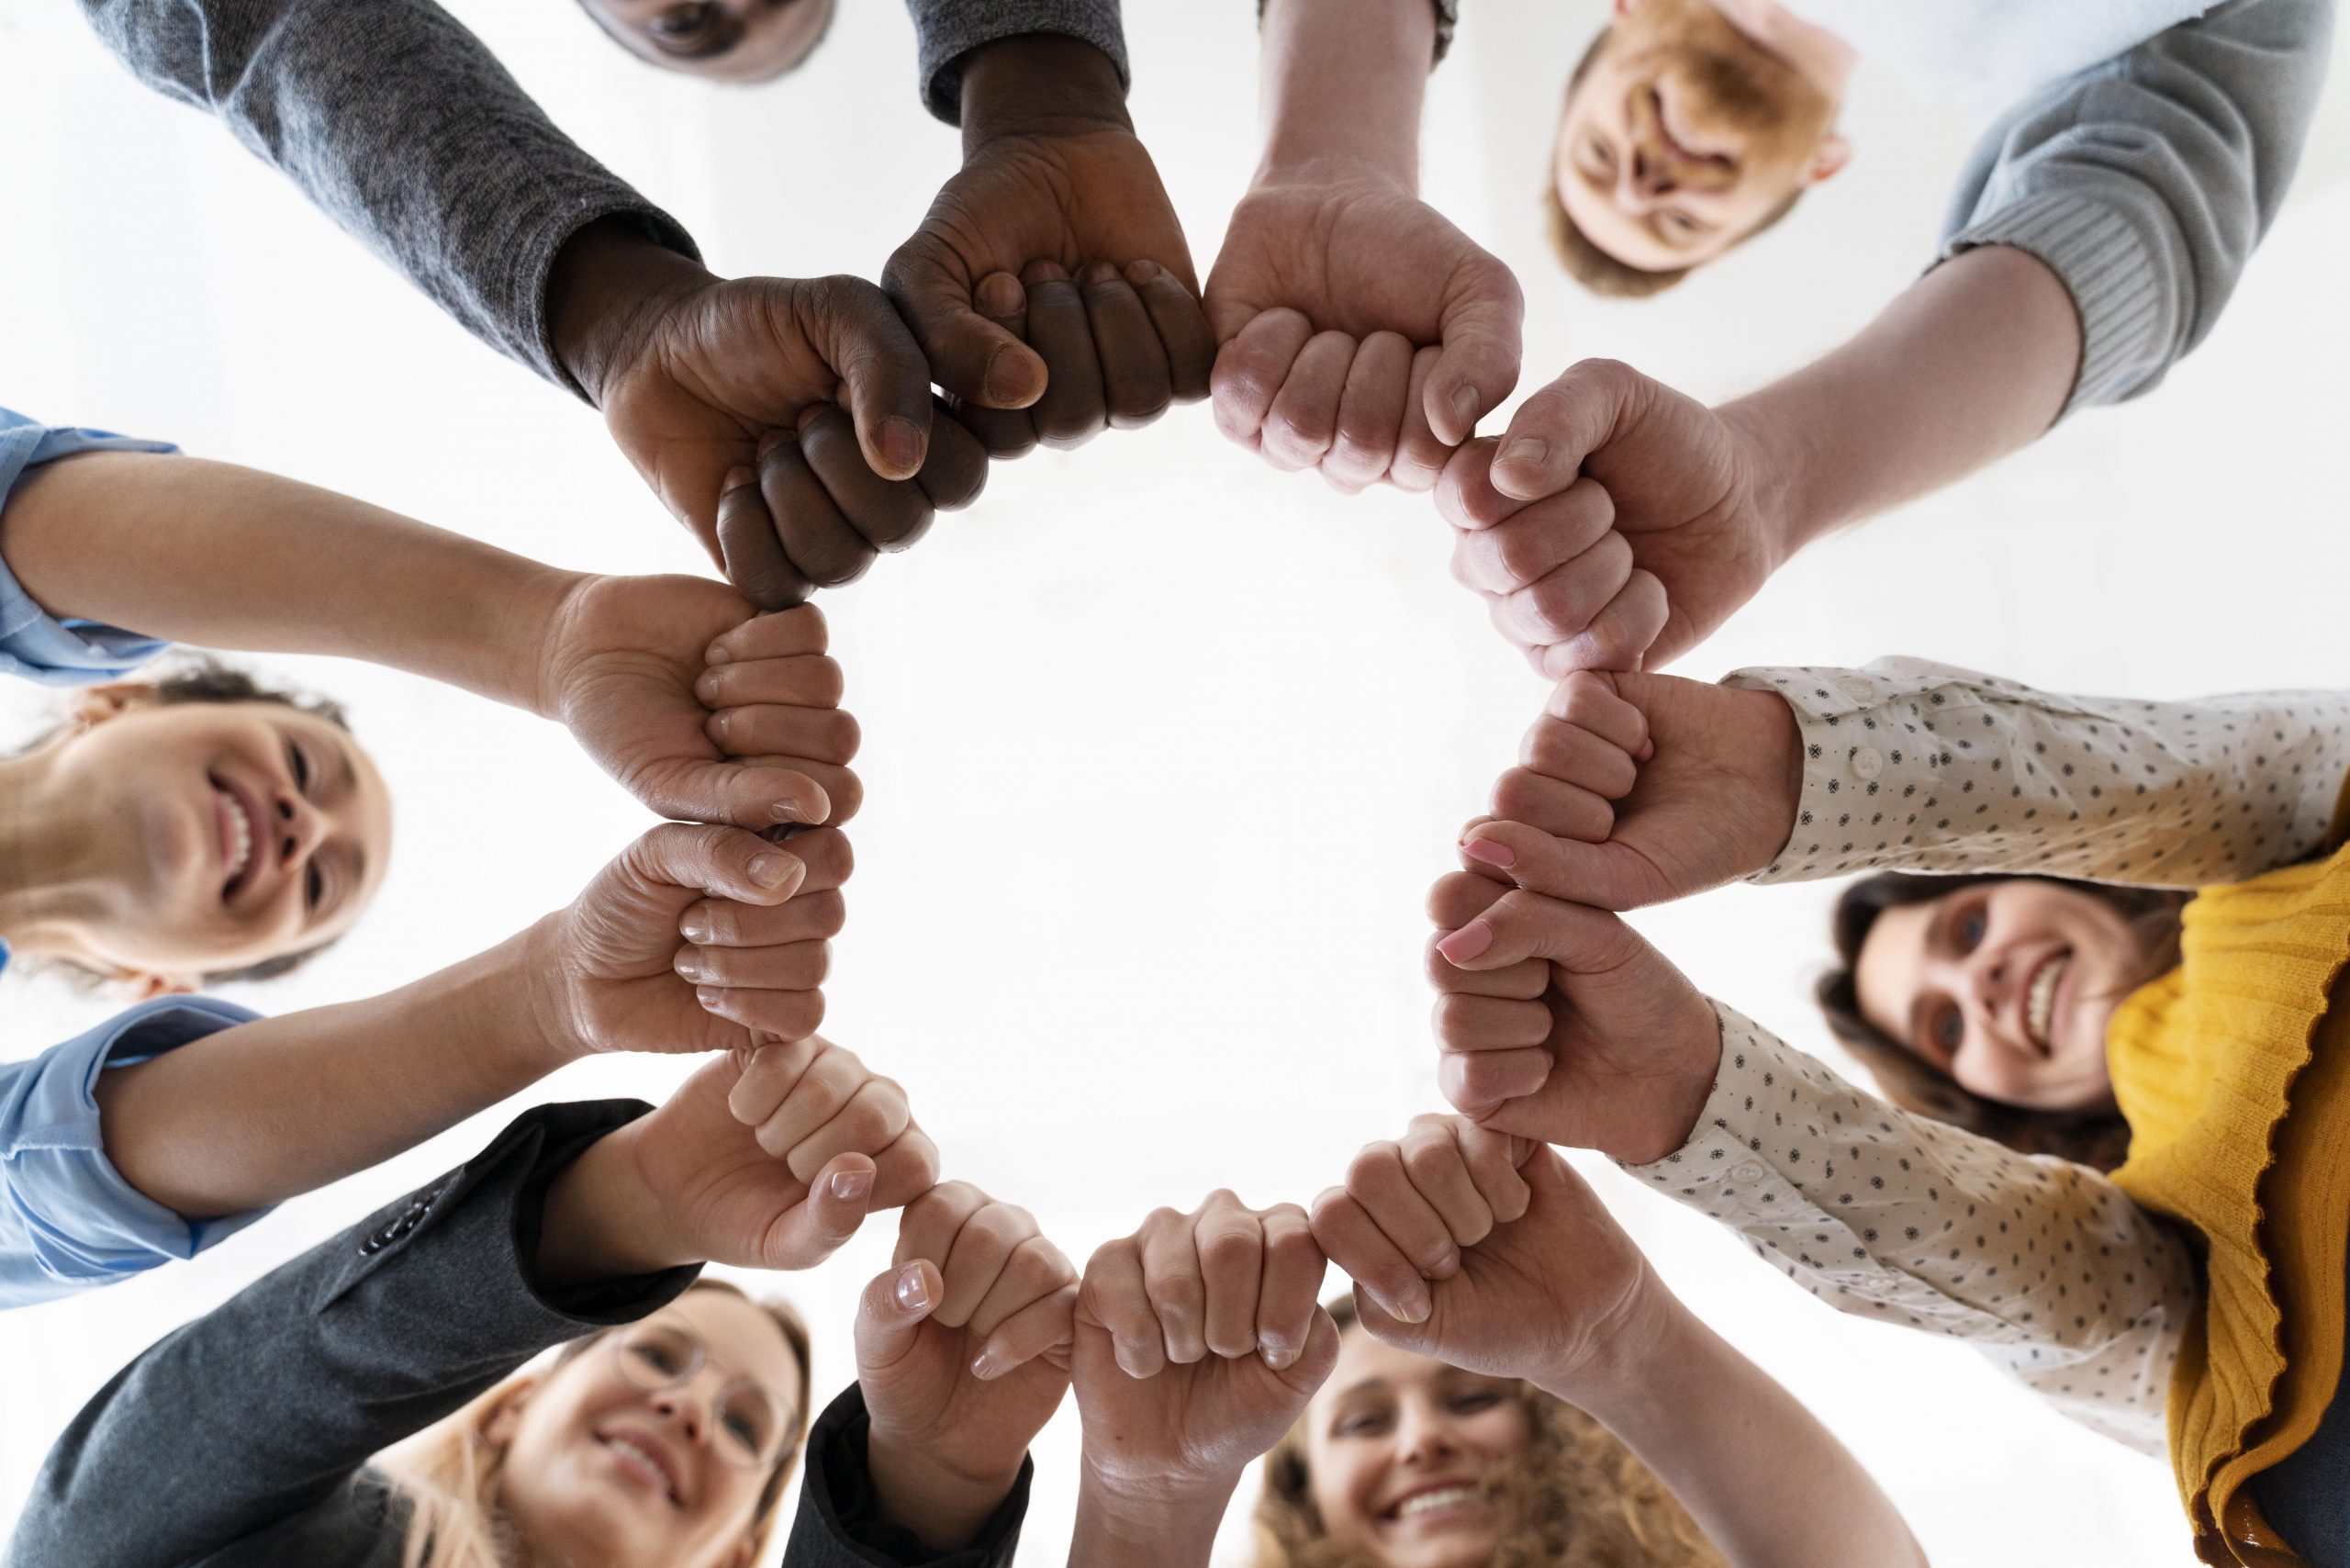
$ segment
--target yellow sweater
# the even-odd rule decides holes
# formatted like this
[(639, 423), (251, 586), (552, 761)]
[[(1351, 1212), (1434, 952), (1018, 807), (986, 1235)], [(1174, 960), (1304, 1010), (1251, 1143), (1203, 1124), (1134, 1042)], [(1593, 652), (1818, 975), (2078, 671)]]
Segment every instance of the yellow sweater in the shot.
[(2133, 1137), (2116, 1182), (2143, 1207), (2187, 1223), (2205, 1246), (2206, 1303), (2188, 1327), (2169, 1393), (2167, 1414), (2174, 1472), (2205, 1563), (2266, 1568), (2299, 1561), (2260, 1518), (2244, 1482), (2306, 1442), (2332, 1397), (2344, 1357), (2345, 1249), (2350, 1247), (2350, 1011), (2329, 1007), (2350, 946), (2350, 848), (2201, 894), (2185, 909), (2180, 968), (2129, 997), (2115, 1013), (2107, 1041), (2115, 1094)]

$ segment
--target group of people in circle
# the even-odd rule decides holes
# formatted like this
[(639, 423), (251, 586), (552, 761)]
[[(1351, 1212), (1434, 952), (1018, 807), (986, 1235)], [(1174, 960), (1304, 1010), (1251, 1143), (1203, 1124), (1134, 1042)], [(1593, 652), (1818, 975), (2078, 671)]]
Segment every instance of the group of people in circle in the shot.
[[(466, 1162), (308, 1251), (135, 1357), (57, 1439), (16, 1527), (9, 1563), (751, 1568), (767, 1563), (1000, 1566), (1017, 1551), (1035, 1434), (1072, 1397), (1083, 1436), (1072, 1564), (1198, 1566), (1251, 1465), (1258, 1568), (1921, 1561), (1888, 1497), (1816, 1417), (1679, 1303), (1560, 1150), (1588, 1148), (1740, 1234), (1762, 1260), (1838, 1310), (1965, 1340), (2065, 1415), (2171, 1461), (2194, 1551), (2214, 1565), (2350, 1562), (2350, 1416), (2337, 1415), (2350, 1241), (2336, 1141), (2350, 1093), (2330, 998), (2350, 948), (2350, 693), (2288, 691), (2166, 703), (2061, 695), (1923, 660), (1744, 669), (1710, 685), (1662, 673), (1818, 535), (1967, 475), (2081, 410), (2145, 393), (2212, 329), (2288, 187), (2330, 50), (2331, 0), (2096, 0), (2057, 15), (1988, 0), (1622, 0), (1566, 81), (1543, 199), (1561, 265), (1599, 294), (1649, 299), (1785, 220), (1849, 158), (1838, 106), (1864, 57), (1984, 119), (1929, 268), (1849, 344), (1716, 409), (1612, 362), (1575, 364), (1481, 436), (1520, 378), (1519, 277), (1416, 196), (1421, 95), (1460, 21), (1452, 0), (1263, 0), (1264, 157), (1203, 282), (1123, 100), (1132, 73), (1115, 0), (912, 0), (923, 104), (964, 131), (964, 165), (876, 280), (716, 277), (678, 223), (577, 149), (433, 0), (84, 0), (98, 37), (144, 82), (212, 115), (479, 337), (583, 399), (725, 578), (565, 572), (319, 488), (107, 432), (0, 411), (0, 670), (74, 691), (55, 726), (0, 760), (0, 959), (127, 991), (131, 1006), (0, 1073), (0, 1306), (50, 1301), (185, 1258), (601, 1050), (697, 1057), (667, 1101), (535, 1103)], [(1024, 1209), (944, 1173), (908, 1089), (817, 1033), (862, 785), (817, 591), (843, 588), (1035, 444), (1074, 445), (1206, 397), (1224, 432), (1279, 467), (1434, 493), (1461, 578), (1550, 685), (1546, 704), (1430, 899), (1438, 1081), (1452, 1107), (1367, 1147), (1314, 1203), (1159, 1208), (1077, 1267)], [(364, 657), (548, 717), (660, 819), (565, 906), (475, 958), (380, 995), (273, 1017), (202, 992), (356, 940), (395, 846), (386, 782), (339, 705), (173, 648)], [(1862, 874), (1837, 905), (1822, 1009), (1881, 1092), (1863, 1091), (1684, 979), (1619, 913), (1725, 884)], [(648, 63), (741, 84), (800, 69), (822, 43), (834, 0), (581, 0), (594, 22)], [(898, 1243), (849, 1325), (857, 1378), (820, 1407), (804, 1320), (700, 1269), (810, 1270), (889, 1210)]]

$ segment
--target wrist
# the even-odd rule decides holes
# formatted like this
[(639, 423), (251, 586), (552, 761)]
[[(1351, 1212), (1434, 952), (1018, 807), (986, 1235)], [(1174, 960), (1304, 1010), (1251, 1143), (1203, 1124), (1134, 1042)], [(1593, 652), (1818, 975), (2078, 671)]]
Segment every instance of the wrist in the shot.
[(1082, 1459), (1074, 1540), (1087, 1549), (1082, 1559), (1072, 1553), (1072, 1568), (1081, 1561), (1087, 1568), (1106, 1565), (1192, 1564), (1204, 1562), (1239, 1477), (1238, 1473), (1211, 1482), (1188, 1484), (1160, 1475), (1146, 1485), (1120, 1480), (1100, 1467), (1090, 1451)]
[(1529, 1380), (1549, 1394), (1587, 1411), (1605, 1424), (1615, 1425), (1612, 1416), (1654, 1397), (1666, 1374), (1690, 1349), (1688, 1329), (1696, 1321), (1642, 1257), (1638, 1260), (1635, 1279), (1624, 1296), (1600, 1322), (1586, 1325), (1577, 1338), (1584, 1349), (1565, 1364), (1546, 1368)]
[(995, 1473), (971, 1473), (941, 1461), (918, 1445), (891, 1436), (878, 1420), (867, 1427), (866, 1463), (878, 1509), (889, 1521), (915, 1534), (933, 1552), (953, 1552), (970, 1544), (1018, 1481), (1022, 1455), (1014, 1455), (1010, 1470)]
[(670, 305), (715, 280), (698, 262), (656, 242), (622, 218), (608, 217), (584, 225), (563, 244), (549, 272), (547, 306), (549, 330), (557, 359), (590, 401), (601, 409), (611, 379), (632, 361), (652, 326)]
[(1132, 125), (1115, 63), (1100, 50), (1080, 39), (1050, 33), (1030, 33), (998, 39), (972, 50), (963, 62), (960, 106), (966, 156), (982, 143), (1000, 137), (1076, 134), (1109, 129), (1131, 132)]
[(1427, 81), (1435, 54), (1436, 8), (1428, 0), (1350, 0), (1335, 6), (1324, 0), (1270, 0), (1261, 17), (1261, 70), (1268, 139), (1259, 174), (1332, 158), (1373, 167), (1416, 196), (1418, 142)]
[(1765, 548), (1770, 571), (1774, 574), (1790, 557), (1841, 520), (1822, 516), (1817, 499), (1807, 493), (1801, 480), (1813, 468), (1799, 422), (1778, 418), (1767, 388), (1714, 410), (1742, 450), (1740, 466), (1748, 477), (1751, 511), (1757, 521), (1758, 542)]
[(1711, 1002), (1690, 987), (1686, 996), (1687, 1019), (1667, 1036), (1683, 1042), (1671, 1055), (1678, 1065), (1659, 1075), (1646, 1101), (1649, 1114), (1638, 1119), (1639, 1137), (1618, 1140), (1600, 1152), (1632, 1167), (1651, 1164), (1684, 1148), (1695, 1132), (1720, 1074), (1721, 1021)]
[(559, 1290), (604, 1281), (646, 1275), (697, 1260), (677, 1243), (657, 1193), (644, 1178), (635, 1154), (640, 1131), (650, 1118), (642, 1118), (602, 1137), (550, 1183), (543, 1208), (539, 1243), (532, 1265), (532, 1282), (543, 1290)]
[(522, 981), (523, 996), (517, 1030), (519, 1050), (539, 1057), (548, 1072), (590, 1053), (590, 1044), (573, 1003), (566, 925), (569, 908), (544, 914), (507, 944), (516, 949), (513, 966)]
[(542, 718), (564, 723), (564, 684), (577, 650), (569, 645), (585, 604), (600, 585), (615, 580), (605, 577), (542, 566), (521, 595), (515, 615), (510, 657), (520, 695), (514, 703)]

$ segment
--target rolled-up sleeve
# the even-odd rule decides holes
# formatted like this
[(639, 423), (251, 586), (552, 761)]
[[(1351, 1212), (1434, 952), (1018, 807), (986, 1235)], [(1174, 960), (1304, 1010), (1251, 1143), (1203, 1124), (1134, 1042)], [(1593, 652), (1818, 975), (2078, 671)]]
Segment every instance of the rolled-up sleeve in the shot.
[(107, 1069), (130, 1065), (260, 1016), (250, 1010), (215, 999), (175, 997), (145, 1002), (28, 1060), (0, 1065), (0, 1309), (20, 1306), (115, 1282), (168, 1261), (191, 1258), (259, 1218), (265, 1210), (191, 1219), (158, 1204), (131, 1186), (115, 1168), (105, 1150), (95, 1086)]
[(919, 39), (918, 64), (923, 99), (934, 116), (950, 124), (959, 124), (963, 57), (983, 45), (1023, 34), (1045, 33), (1076, 38), (1102, 50), (1113, 62), (1123, 84), (1131, 81), (1119, 0), (907, 0)]
[[(0, 673), (56, 686), (85, 685), (119, 678), (165, 651), (170, 644), (132, 632), (82, 619), (53, 617), (28, 594), (0, 558)], [(178, 451), (173, 444), (77, 427), (50, 427), (0, 408), (0, 548), (6, 548), (5, 507), (22, 477), (35, 466), (83, 453), (103, 451), (167, 454)]]
[(2084, 354), (2065, 410), (2123, 400), (2148, 390), (2214, 326), (2288, 190), (2324, 81), (2333, 27), (2333, 0), (2235, 0), (2042, 90), (2002, 117), (1974, 151), (1945, 225), (1943, 258), (1980, 245), (2009, 244), (2038, 257), (2064, 279), (2081, 319)]

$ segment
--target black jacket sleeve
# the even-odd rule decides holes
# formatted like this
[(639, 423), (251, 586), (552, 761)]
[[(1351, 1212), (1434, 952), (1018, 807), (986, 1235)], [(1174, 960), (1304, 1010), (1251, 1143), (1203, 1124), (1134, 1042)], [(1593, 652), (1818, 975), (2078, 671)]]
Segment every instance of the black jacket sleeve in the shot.
[(544, 1105), (521, 1115), (477, 1157), (267, 1275), (216, 1310), (163, 1338), (115, 1377), (78, 1415), (47, 1457), (9, 1547), (14, 1568), (185, 1568), (314, 1506), (343, 1486), (375, 1452), (452, 1412), (547, 1347), (655, 1310), (683, 1291), (699, 1271), (688, 1267), (543, 1296), (529, 1282), (545, 1191), (552, 1178), (594, 1141), (648, 1109), (635, 1101)]
[(1033, 1478), (1033, 1461), (1025, 1459), (1012, 1488), (968, 1547), (943, 1553), (930, 1551), (915, 1536), (881, 1518), (866, 1462), (868, 1420), (859, 1385), (852, 1383), (821, 1414), (811, 1431), (799, 1507), (785, 1554), (785, 1568), (1007, 1568), (1013, 1561)]

